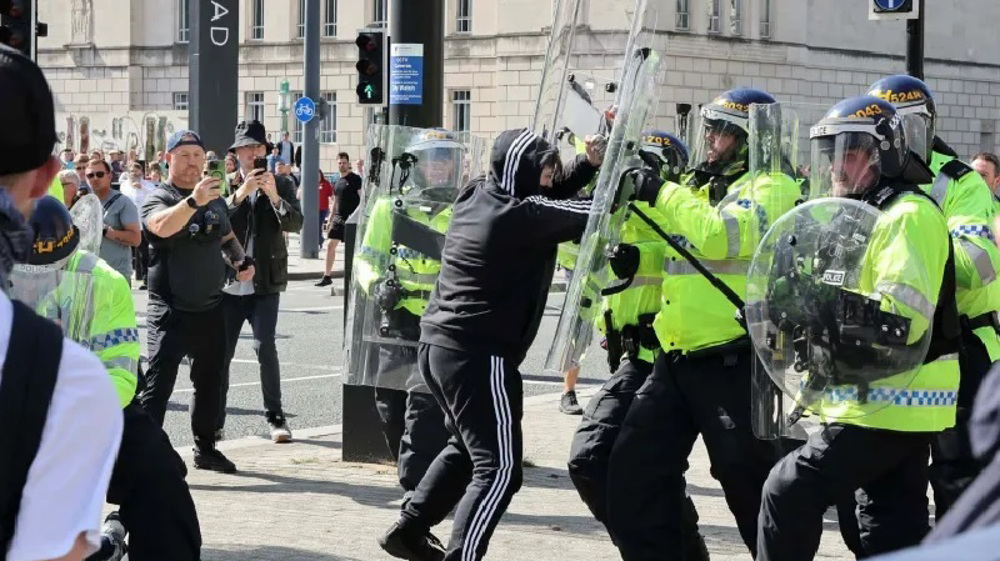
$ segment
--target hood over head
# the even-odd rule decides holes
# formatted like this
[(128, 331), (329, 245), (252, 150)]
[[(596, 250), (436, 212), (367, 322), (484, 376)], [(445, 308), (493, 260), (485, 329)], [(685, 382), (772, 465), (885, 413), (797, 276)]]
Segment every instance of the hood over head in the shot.
[(488, 181), (498, 189), (520, 199), (535, 195), (541, 194), (540, 179), (543, 167), (548, 164), (555, 164), (554, 182), (559, 180), (562, 166), (558, 150), (545, 140), (528, 129), (521, 128), (502, 132), (493, 144)]

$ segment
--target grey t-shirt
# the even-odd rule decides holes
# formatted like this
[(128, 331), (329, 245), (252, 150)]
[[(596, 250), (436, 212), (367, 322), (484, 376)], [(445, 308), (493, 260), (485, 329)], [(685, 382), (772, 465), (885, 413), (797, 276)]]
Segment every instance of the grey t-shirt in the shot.
[[(112, 190), (107, 197), (101, 200), (104, 210), (104, 224), (115, 230), (124, 230), (126, 225), (139, 225), (138, 209), (128, 197), (116, 191)], [(130, 246), (121, 243), (105, 237), (102, 239), (99, 256), (113, 268), (120, 273), (127, 279), (131, 278), (132, 270), (132, 251)]]
[(221, 300), (227, 265), (222, 254), (221, 239), (232, 231), (228, 216), (228, 209), (224, 200), (220, 198), (197, 210), (184, 228), (169, 238), (160, 238), (149, 231), (148, 220), (153, 214), (180, 204), (191, 193), (164, 182), (147, 197), (142, 209), (142, 218), (150, 243), (150, 264), (148, 274), (148, 286), (150, 297), (162, 301), (171, 307), (182, 311), (199, 312), (214, 308)]

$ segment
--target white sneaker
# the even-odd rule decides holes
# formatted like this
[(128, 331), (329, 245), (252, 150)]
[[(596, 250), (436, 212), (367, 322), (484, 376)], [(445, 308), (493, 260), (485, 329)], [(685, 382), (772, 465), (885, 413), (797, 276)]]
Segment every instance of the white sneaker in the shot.
[(271, 431), (271, 438), (274, 443), (286, 443), (292, 441), (292, 434), (288, 426), (286, 419), (282, 416), (276, 416), (268, 420)]

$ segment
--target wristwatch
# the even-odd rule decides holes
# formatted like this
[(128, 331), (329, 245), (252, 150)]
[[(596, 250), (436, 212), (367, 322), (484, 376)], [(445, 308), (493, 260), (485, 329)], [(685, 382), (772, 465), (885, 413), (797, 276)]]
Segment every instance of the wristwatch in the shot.
[(195, 209), (199, 208), (199, 206), (196, 201), (192, 196), (190, 196), (185, 198), (186, 203), (190, 208)]

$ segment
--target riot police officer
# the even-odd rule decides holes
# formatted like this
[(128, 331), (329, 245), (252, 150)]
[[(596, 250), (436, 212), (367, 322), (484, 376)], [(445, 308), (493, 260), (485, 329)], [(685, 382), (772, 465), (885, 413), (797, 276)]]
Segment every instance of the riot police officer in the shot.
[[(131, 292), (127, 280), (96, 255), (78, 248), (80, 235), (64, 205), (53, 197), (43, 197), (37, 203), (29, 221), (35, 236), (32, 252), (25, 263), (16, 265), (11, 277), (11, 296), (16, 299), (29, 295), (24, 301), (44, 316), (57, 320), (67, 336), (88, 348), (103, 362), (118, 394), (124, 420), (124, 429), (107, 496), (109, 502), (119, 505), (121, 522), (130, 534), (129, 549), (132, 558), (150, 560), (200, 560), (201, 534), (195, 507), (185, 480), (186, 468), (161, 427), (145, 412), (136, 399), (137, 371), (140, 349)], [(121, 553), (122, 548), (106, 535), (100, 552), (91, 559), (114, 559), (116, 544)]]
[(994, 200), (991, 191), (978, 173), (957, 158), (957, 154), (936, 134), (936, 104), (931, 91), (923, 81), (909, 75), (896, 75), (881, 79), (872, 85), (868, 94), (892, 103), (903, 120), (911, 148), (928, 162), (935, 176), (933, 181), (921, 186), (941, 208), (948, 223), (955, 261), (956, 299), (961, 320), (963, 353), (960, 358), (961, 381), (956, 426), (942, 432), (932, 445), (931, 483), (934, 493), (936, 518), (940, 519), (980, 471), (980, 465), (973, 455), (969, 440), (968, 423), (977, 390), (992, 364), (1000, 358), (1000, 320), (1000, 282), (995, 282), (1000, 265), (1000, 255), (993, 237)]
[[(398, 463), (399, 481), (408, 497), (423, 476), (431, 462), (444, 447), (448, 438), (443, 412), (421, 379), (417, 367), (416, 343), (420, 334), (419, 323), (440, 268), (440, 253), (426, 247), (442, 241), (449, 224), (452, 204), (457, 193), (465, 148), (454, 133), (438, 129), (417, 132), (402, 157), (413, 157), (412, 178), (399, 186), (399, 192), (382, 197), (375, 202), (366, 224), (356, 264), (356, 279), (362, 289), (378, 304), (384, 334), (395, 341), (379, 345), (376, 387), (376, 402), (387, 444)], [(423, 229), (420, 234), (412, 225)]]
[[(920, 156), (910, 150), (902, 119), (891, 104), (872, 95), (847, 99), (834, 106), (811, 131), (813, 157), (810, 184), (815, 202), (806, 203), (774, 224), (757, 253), (764, 258), (764, 280), (752, 282), (756, 291), (766, 286), (765, 307), (748, 305), (747, 319), (752, 335), (761, 327), (767, 332), (754, 341), (773, 378), (783, 383), (798, 405), (788, 421), (793, 423), (802, 415), (816, 415), (824, 424), (798, 449), (779, 461), (764, 486), (759, 525), (757, 560), (811, 560), (818, 549), (824, 510), (857, 488), (864, 554), (875, 555), (917, 543), (927, 531), (927, 461), (932, 434), (954, 425), (957, 369), (958, 330), (948, 229), (940, 209), (917, 187), (934, 177)], [(757, 280), (758, 263), (756, 259), (749, 277)]]
[[(661, 306), (651, 326), (663, 351), (656, 359), (652, 372), (635, 395), (611, 453), (608, 486), (608, 524), (624, 559), (680, 559), (683, 555), (676, 545), (682, 541), (682, 506), (687, 459), (699, 434), (703, 437), (711, 462), (711, 474), (720, 482), (747, 549), (756, 551), (756, 525), (761, 487), (778, 454), (772, 443), (756, 440), (750, 422), (750, 380), (753, 357), (744, 327), (735, 319), (736, 306), (694, 267), (674, 251), (668, 251), (664, 261)], [(749, 113), (751, 104), (775, 104), (775, 98), (760, 90), (736, 89), (724, 93), (701, 109), (702, 132), (692, 156), (693, 167), (680, 184), (663, 181), (657, 173), (646, 173), (637, 186), (637, 199), (651, 205), (660, 216), (658, 223), (720, 280), (737, 294), (744, 290), (745, 275), (761, 229), (789, 209), (802, 197), (798, 184), (782, 172), (753, 177), (748, 173), (750, 145)]]

